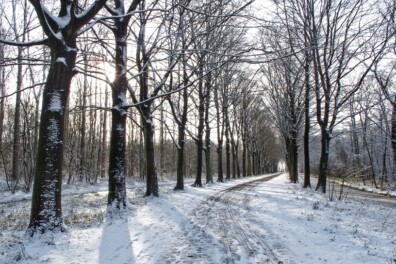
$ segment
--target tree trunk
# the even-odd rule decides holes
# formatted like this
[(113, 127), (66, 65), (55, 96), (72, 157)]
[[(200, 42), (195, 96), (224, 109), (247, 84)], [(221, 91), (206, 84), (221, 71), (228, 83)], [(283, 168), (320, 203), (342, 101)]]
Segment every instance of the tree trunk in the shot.
[(223, 141), (224, 123), (221, 119), (220, 98), (219, 100), (218, 91), (220, 89), (214, 89), (213, 94), (214, 92), (214, 101), (216, 109), (217, 129), (217, 139), (218, 143), (217, 150), (218, 169), (217, 174), (218, 172), (217, 178), (217, 182), (223, 182)]
[(109, 175), (108, 196), (108, 206), (112, 206), (118, 209), (126, 206), (126, 191), (125, 178), (126, 174), (125, 165), (125, 146), (126, 142), (125, 140), (126, 118), (127, 117), (125, 109), (116, 108), (123, 103), (119, 101), (118, 92), (116, 89), (113, 89), (113, 98), (112, 119), (110, 141), (109, 166), (109, 170), (108, 171)]
[(297, 138), (294, 138), (290, 141), (292, 141), (291, 150), (291, 155), (292, 173), (293, 176), (291, 180), (293, 184), (294, 183), (298, 183), (298, 145)]
[(303, 137), (304, 147), (304, 179), (303, 188), (311, 188), (310, 177), (310, 160), (309, 147), (310, 119), (310, 89), (311, 91), (310, 82), (310, 63), (311, 61), (309, 52), (306, 52), (305, 59), (305, 100), (304, 104), (305, 116), (304, 133)]
[(183, 190), (184, 188), (184, 177), (183, 173), (184, 159), (184, 145), (185, 131), (184, 133), (185, 128), (184, 128), (179, 125), (179, 134), (178, 138), (177, 155), (177, 181), (176, 185), (174, 189), (177, 190)]
[(243, 150), (242, 151), (242, 173), (243, 177), (247, 177), (247, 154), (246, 143), (244, 139), (241, 140), (243, 140), (242, 143)]
[[(78, 31), (94, 17), (105, 4), (107, 0), (97, 0), (84, 12), (77, 16), (77, 5), (72, 1), (63, 1), (59, 11), (59, 16), (61, 20), (49, 18), (52, 14), (43, 11), (44, 7), (40, 1), (30, 1), (35, 9), (42, 28), (48, 38), (48, 45), (51, 50), (51, 57), (50, 66), (43, 92), (42, 108), (40, 122), (38, 146), (33, 190), (30, 222), (28, 227), (27, 234), (32, 236), (37, 232), (43, 233), (47, 231), (65, 231), (62, 215), (61, 201), (64, 137), (65, 117), (70, 89), (71, 80), (76, 73), (75, 66), (77, 52), (76, 41)], [(63, 18), (68, 16), (72, 18), (64, 24), (65, 20)]]
[[(229, 180), (231, 179), (231, 158), (230, 141), (229, 128), (228, 121), (228, 117), (226, 117), (225, 133), (226, 141), (226, 179)], [(225, 115), (228, 116), (228, 114)]]
[(329, 153), (330, 137), (330, 133), (327, 127), (321, 126), (321, 151), (319, 163), (319, 171), (318, 182), (316, 187), (316, 191), (320, 189), (323, 193), (326, 193), (326, 187), (328, 172), (328, 163)]
[[(102, 132), (102, 143), (101, 141), (102, 146), (102, 150), (101, 163), (100, 167), (101, 169), (100, 176), (102, 179), (105, 178), (106, 174), (106, 170), (107, 146), (107, 112), (105, 111), (103, 111), (103, 115)], [(105, 108), (107, 108), (108, 102), (107, 89), (105, 89)]]
[(212, 169), (211, 158), (210, 134), (211, 130), (210, 129), (209, 112), (210, 104), (211, 82), (212, 81), (211, 74), (208, 74), (205, 85), (206, 90), (205, 93), (205, 128), (206, 128), (205, 135), (205, 150), (206, 172), (206, 183), (213, 183)]
[(159, 196), (158, 181), (156, 169), (155, 159), (154, 138), (154, 128), (152, 123), (153, 121), (151, 117), (150, 108), (151, 107), (147, 106), (144, 111), (145, 111), (143, 123), (144, 134), (145, 150), (146, 172), (146, 191), (145, 196), (150, 196), (152, 195), (157, 197)]
[(32, 237), (35, 232), (43, 233), (48, 230), (56, 230), (65, 231), (66, 229), (63, 223), (61, 203), (62, 173), (63, 165), (64, 129), (65, 113), (70, 89), (70, 85), (74, 72), (73, 72), (76, 56), (76, 50), (69, 47), (76, 47), (72, 43), (63, 49), (56, 45), (52, 45), (51, 64), (46, 83), (44, 87), (41, 116), (40, 121), (38, 148), (36, 163), (34, 184), (33, 188), (31, 216), (29, 226), (27, 231)]
[[(114, 18), (115, 29), (113, 31), (114, 37), (116, 41), (114, 62), (115, 68), (115, 79), (111, 86), (112, 88), (112, 122), (110, 138), (109, 176), (109, 182), (108, 205), (119, 209), (126, 206), (126, 185), (125, 181), (126, 175), (126, 163), (125, 159), (126, 139), (126, 122), (127, 118), (126, 97), (128, 82), (126, 74), (127, 60), (127, 31), (128, 20), (124, 20), (120, 18)], [(116, 7), (123, 9), (120, 3), (116, 3)]]
[(161, 179), (163, 178), (164, 168), (164, 152), (165, 154), (164, 147), (164, 133), (165, 135), (164, 126), (164, 121), (165, 123), (164, 117), (164, 113), (163, 104), (160, 110), (160, 153), (159, 157), (160, 169), (159, 168), (160, 174), (159, 172)]
[[(5, 99), (5, 98), (2, 97), (5, 95), (5, 67), (1, 66), (0, 67), (0, 114), (0, 151), (2, 151), (4, 126)], [(4, 46), (1, 42), (0, 44), (0, 61), (3, 61), (4, 59)]]
[[(85, 153), (86, 147), (86, 104), (88, 84), (88, 80), (86, 75), (84, 75), (83, 88), (81, 100), (82, 101), (81, 110), (80, 140), (80, 144), (79, 161), (78, 171), (79, 181), (83, 181), (84, 176), (86, 177), (88, 176), (86, 170), (85, 166), (86, 162), (86, 157)], [(85, 53), (84, 55), (84, 70), (87, 71), (88, 63), (87, 58)]]
[(391, 138), (392, 142), (393, 158), (394, 165), (396, 166), (396, 96), (395, 94), (394, 101), (392, 104), (392, 111), (391, 128)]
[(12, 167), (12, 173), (11, 178), (12, 182), (10, 186), (11, 188), (11, 192), (14, 193), (19, 181), (20, 175), (20, 167), (21, 161), (20, 157), (21, 151), (21, 120), (20, 122), (21, 116), (21, 93), (20, 91), (22, 87), (22, 49), (20, 46), (18, 49), (18, 56), (17, 77), (17, 81), (16, 85), (17, 91), (16, 95), (15, 108), (14, 118), (13, 147), (12, 154), (13, 152)]
[[(191, 186), (196, 187), (202, 187), (202, 175), (203, 157), (202, 158), (203, 151), (203, 135), (204, 125), (205, 103), (205, 96), (203, 92), (203, 83), (202, 78), (201, 78), (198, 85), (199, 91), (199, 99), (198, 114), (199, 118), (198, 125), (197, 137), (195, 140), (196, 145), (197, 149), (197, 157), (196, 178), (194, 184)], [(201, 61), (200, 72), (200, 76), (202, 76), (203, 70), (202, 62)]]
[(231, 146), (232, 160), (232, 178), (235, 179), (236, 179), (237, 175), (236, 177), (236, 170), (238, 159), (237, 161), (236, 152), (236, 148), (234, 140), (232, 138), (231, 142)]
[(238, 145), (236, 145), (236, 160), (237, 164), (236, 162), (237, 170), (237, 178), (241, 178), (242, 177), (241, 172), (239, 160), (238, 149)]

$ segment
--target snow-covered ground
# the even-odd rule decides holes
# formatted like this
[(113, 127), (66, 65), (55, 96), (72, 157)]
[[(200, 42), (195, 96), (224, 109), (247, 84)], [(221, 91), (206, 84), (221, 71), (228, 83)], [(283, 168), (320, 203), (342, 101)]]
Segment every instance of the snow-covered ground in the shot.
[(202, 188), (194, 188), (187, 185), (184, 192), (173, 192), (174, 181), (162, 183), (160, 198), (143, 198), (144, 189), (137, 185), (128, 187), (128, 197), (131, 207), (120, 216), (106, 212), (106, 189), (105, 185), (84, 188), (66, 187), (63, 205), (65, 220), (69, 228), (67, 233), (48, 235), (39, 239), (21, 239), (27, 224), (30, 210), (29, 196), (21, 194), (0, 196), (0, 263), (140, 263), (360, 263), (396, 263), (396, 208), (350, 200), (329, 202), (327, 196), (302, 188), (298, 185), (288, 183), (286, 174), (267, 181), (258, 180), (269, 175), (261, 177), (253, 177), (208, 185)]
[(358, 190), (362, 190), (362, 191), (374, 193), (396, 197), (396, 191), (389, 190), (383, 189), (377, 189), (373, 187), (363, 185), (363, 183), (348, 183), (340, 181), (337, 181), (338, 184), (353, 188)]

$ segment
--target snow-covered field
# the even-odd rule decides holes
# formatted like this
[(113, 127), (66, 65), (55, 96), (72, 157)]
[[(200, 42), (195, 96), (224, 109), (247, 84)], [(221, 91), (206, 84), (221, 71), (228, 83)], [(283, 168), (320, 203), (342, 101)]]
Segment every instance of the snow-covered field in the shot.
[(193, 188), (186, 184), (186, 190), (182, 192), (173, 191), (174, 182), (164, 182), (161, 186), (160, 198), (143, 198), (144, 189), (137, 184), (128, 186), (128, 197), (131, 207), (120, 216), (106, 211), (106, 188), (105, 184), (83, 188), (65, 186), (63, 202), (64, 217), (69, 229), (67, 233), (43, 236), (39, 239), (22, 239), (28, 221), (30, 210), (29, 196), (21, 193), (13, 196), (2, 194), (0, 198), (0, 263), (140, 263), (332, 263), (396, 263), (396, 215), (395, 208), (351, 200), (329, 202), (326, 196), (289, 183), (285, 174), (268, 181), (257, 180), (267, 176), (241, 179), (208, 185), (202, 188)]

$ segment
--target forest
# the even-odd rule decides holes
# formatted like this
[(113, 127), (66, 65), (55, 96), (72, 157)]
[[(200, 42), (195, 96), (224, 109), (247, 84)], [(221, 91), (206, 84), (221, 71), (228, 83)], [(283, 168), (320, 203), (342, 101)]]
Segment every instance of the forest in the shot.
[[(196, 1), (186, 0), (58, 0), (9, 0), (0, 2), (0, 176), (3, 186), (2, 191), (32, 193), (30, 220), (26, 230), (29, 236), (54, 231), (65, 231), (62, 210), (62, 189), (66, 185), (95, 184), (108, 181), (106, 205), (114, 211), (127, 207), (127, 180), (132, 179), (146, 183), (144, 197), (161, 196), (159, 180), (175, 179), (174, 190), (186, 190), (186, 178), (193, 178), (192, 187), (202, 187), (206, 184), (227, 182), (233, 179), (287, 170), (290, 182), (299, 183), (320, 193), (328, 192), (329, 178), (345, 182), (358, 182), (379, 189), (395, 188), (396, 177), (396, 99), (394, 82), (395, 58), (396, 3), (391, 0), (271, 0), (265, 1), (243, 0)], [(317, 184), (311, 180), (317, 176)]]

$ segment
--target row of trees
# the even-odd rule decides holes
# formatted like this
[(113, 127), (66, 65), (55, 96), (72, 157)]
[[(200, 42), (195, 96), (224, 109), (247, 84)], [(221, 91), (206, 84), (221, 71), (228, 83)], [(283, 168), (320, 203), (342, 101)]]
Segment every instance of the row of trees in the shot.
[[(64, 0), (54, 3), (36, 0), (2, 3), (0, 60), (1, 94), (0, 138), (2, 164), (11, 190), (15, 190), (22, 179), (28, 191), (34, 178), (31, 217), (28, 234), (50, 230), (64, 230), (61, 205), (62, 182), (86, 181), (93, 184), (100, 178), (108, 177), (108, 207), (120, 210), (126, 206), (126, 175), (138, 175), (146, 181), (146, 196), (159, 196), (158, 176), (168, 172), (177, 176), (175, 190), (183, 190), (185, 175), (196, 174), (193, 186), (277, 170), (282, 146), (291, 181), (298, 182), (299, 153), (304, 152), (304, 187), (310, 187), (310, 171), (315, 165), (319, 178), (317, 189), (325, 192), (328, 175), (348, 167), (349, 175), (368, 177), (375, 184), (390, 183), (395, 169), (392, 150), (396, 150), (394, 127), (389, 113), (396, 108), (392, 96), (393, 51), (390, 41), (394, 35), (394, 4), (390, 1), (376, 7), (374, 2), (359, 0), (323, 1), (319, 0), (275, 1), (270, 20), (259, 18), (252, 8), (254, 0), (203, 1), (199, 3), (187, 0), (122, 0), (72, 1)], [(312, 154), (316, 137), (320, 142), (319, 161)], [(337, 143), (331, 156), (330, 145), (334, 136)], [(252, 41), (252, 28), (258, 28), (257, 37)], [(12, 155), (7, 155), (5, 149), (12, 149)]]
[[(310, 132), (319, 134), (321, 144), (318, 165), (318, 184), (316, 188), (325, 192), (327, 179), (331, 169), (338, 166), (329, 167), (330, 143), (344, 127), (348, 125), (353, 145), (348, 154), (354, 159), (360, 159), (354, 163), (354, 170), (364, 167), (371, 168), (371, 174), (375, 183), (373, 154), (368, 143), (368, 132), (375, 128), (370, 123), (374, 117), (377, 130), (383, 137), (383, 154), (376, 152), (374, 155), (382, 155), (386, 172), (392, 179), (394, 174), (394, 164), (389, 162), (391, 144), (394, 136), (389, 127), (396, 127), (390, 115), (388, 103), (383, 96), (376, 100), (371, 96), (381, 90), (386, 92), (393, 88), (389, 69), (394, 68), (394, 60), (391, 59), (394, 54), (392, 41), (395, 35), (395, 3), (388, 0), (381, 4), (373, 1), (352, 0), (325, 1), (303, 0), (300, 1), (275, 1), (275, 16), (262, 31), (262, 48), (268, 52), (267, 58), (270, 62), (261, 67), (267, 96), (265, 100), (268, 105), (285, 143), (286, 162), (289, 169), (290, 179), (294, 182), (298, 182), (298, 155), (301, 137), (303, 138), (304, 166), (304, 187), (310, 186)], [(385, 81), (383, 75), (384, 68), (387, 73)], [(388, 95), (389, 101), (394, 104), (393, 99)], [(359, 117), (361, 125), (356, 124)], [(372, 82), (375, 75), (377, 81)], [(361, 133), (362, 140), (357, 136)], [(361, 174), (367, 174), (367, 169)], [(377, 92), (370, 92), (371, 88)], [(350, 176), (354, 173), (343, 175)]]
[[(25, 152), (25, 146), (19, 142), (12, 144), (12, 161), (7, 162), (8, 154), (3, 160), (4, 169), (9, 172), (10, 188), (14, 191), (23, 174), (28, 190), (34, 174), (31, 221), (28, 230), (29, 235), (50, 230), (64, 230), (61, 206), (61, 190), (63, 181), (85, 180), (92, 183), (109, 174), (108, 206), (119, 209), (126, 207), (126, 191), (125, 180), (128, 168), (131, 175), (139, 171), (146, 181), (146, 195), (159, 196), (156, 160), (160, 159), (160, 169), (164, 170), (164, 152), (177, 155), (176, 169), (177, 181), (175, 189), (183, 189), (186, 169), (186, 148), (191, 152), (193, 142), (196, 153), (190, 161), (196, 163), (194, 186), (203, 186), (202, 174), (205, 173), (207, 183), (275, 170), (278, 162), (277, 143), (275, 132), (253, 90), (254, 78), (237, 63), (248, 50), (243, 40), (247, 30), (246, 22), (240, 16), (253, 1), (227, 1), (194, 3), (189, 1), (133, 1), (129, 2), (117, 1), (93, 1), (82, 6), (76, 1), (60, 1), (60, 5), (38, 1), (12, 3), (22, 5), (26, 20), (22, 25), (13, 20), (10, 26), (18, 32), (21, 25), (27, 39), (17, 40), (4, 31), (2, 46), (14, 54), (13, 45), (20, 52), (20, 60), (15, 63), (21, 75), (3, 76), (2, 81), (17, 80), (17, 102), (7, 104), (11, 89), (4, 88), (1, 99), (4, 107), (11, 109), (5, 117), (14, 119), (14, 126), (7, 130), (9, 138), (22, 139), (29, 152)], [(14, 74), (14, 59), (12, 55), (3, 59), (2, 71)], [(16, 170), (8, 164), (21, 164), (20, 160), (30, 160), (23, 172)], [(217, 161), (213, 167), (212, 148), (216, 147)], [(13, 122), (0, 122), (3, 128)], [(160, 133), (154, 134), (158, 123)], [(24, 126), (23, 134), (17, 126)], [(216, 168), (217, 180), (212, 176)], [(265, 150), (274, 147), (273, 153)], [(34, 40), (44, 35), (44, 40)], [(41, 99), (41, 110), (37, 107)]]

